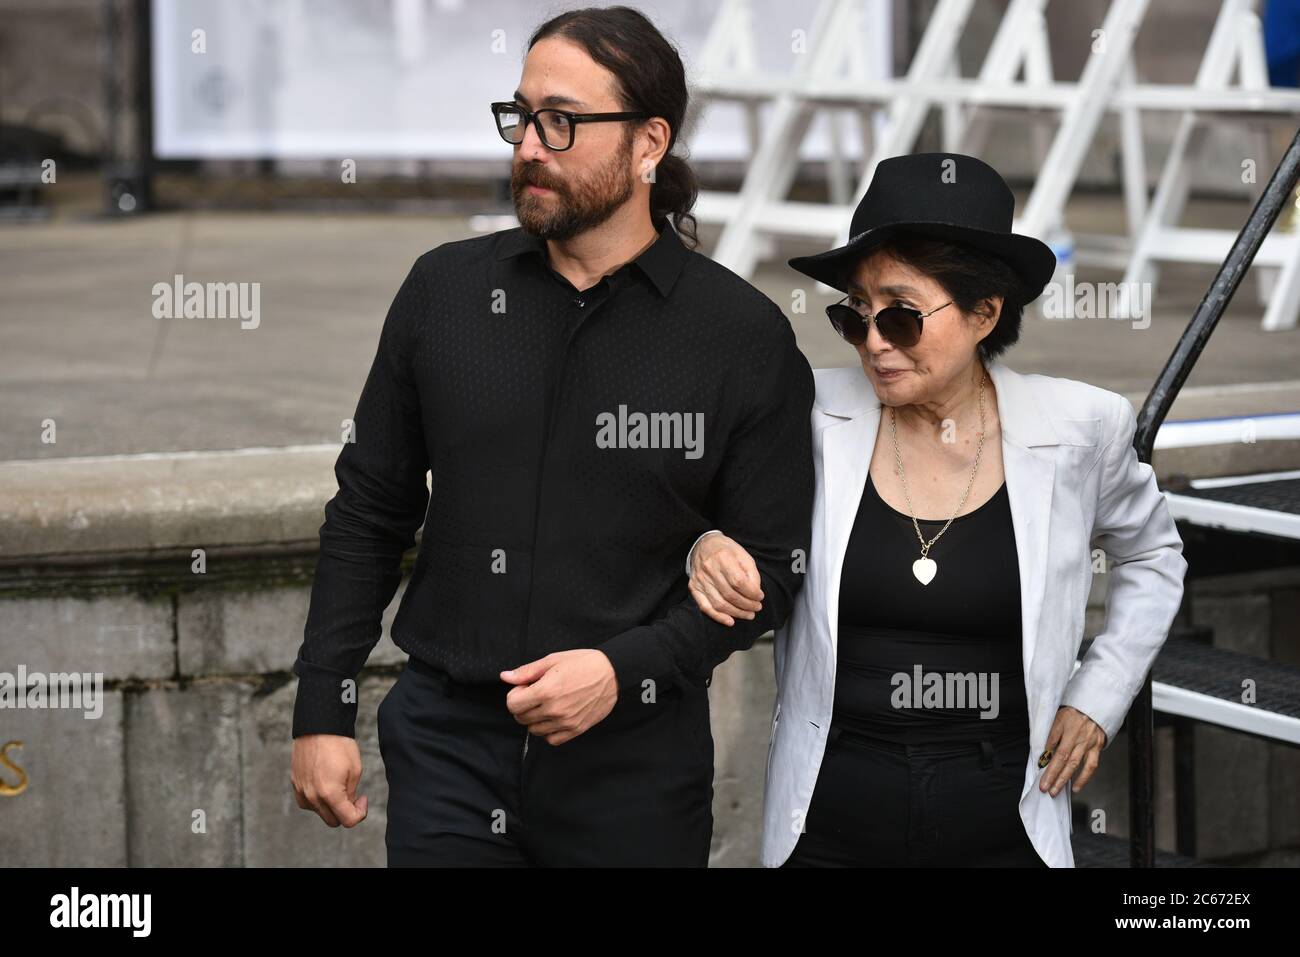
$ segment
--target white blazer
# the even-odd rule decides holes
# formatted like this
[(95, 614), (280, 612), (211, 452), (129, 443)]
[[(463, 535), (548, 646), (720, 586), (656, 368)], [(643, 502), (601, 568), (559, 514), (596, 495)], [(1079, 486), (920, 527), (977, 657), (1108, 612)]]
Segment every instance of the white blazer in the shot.
[[(1181, 600), (1185, 567), (1181, 540), (1150, 465), (1140, 462), (1132, 445), (1137, 417), (1125, 396), (1080, 381), (1014, 371), (995, 359), (986, 363), (997, 391), (1004, 469), (1017, 547), (1021, 592), (1023, 662), (1032, 742), (1018, 811), (1035, 849), (1050, 867), (1073, 867), (1069, 785), (1054, 797), (1037, 789), (1037, 762), (1059, 706), (1071, 705), (1092, 718), (1106, 733), (1109, 746), (1168, 633)], [(864, 370), (857, 366), (815, 370), (816, 395), (811, 416), (813, 454), (817, 478), (807, 575), (786, 623), (774, 635), (777, 692), (765, 782), (762, 864), (779, 867), (793, 851), (809, 807), (827, 741), (835, 686), (838, 601), (842, 564), (867, 476), (883, 408)], [(1109, 577), (1105, 628), (1094, 640), (1080, 668), (1076, 662), (1093, 571), (1092, 546), (1103, 549)]]

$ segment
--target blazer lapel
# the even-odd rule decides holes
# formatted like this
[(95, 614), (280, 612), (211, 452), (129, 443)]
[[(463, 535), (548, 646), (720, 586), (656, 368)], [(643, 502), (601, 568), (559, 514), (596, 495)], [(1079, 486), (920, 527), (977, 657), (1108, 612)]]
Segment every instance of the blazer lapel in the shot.
[[(1054, 455), (1041, 448), (1058, 444), (1058, 436), (1026, 377), (995, 359), (986, 364), (997, 392), (1002, 426), (1003, 463), (1017, 548), (1021, 590), (1022, 648), (1027, 687), (1034, 654), (1045, 593), (1050, 520), (1056, 466)], [(828, 561), (822, 618), (828, 627), (833, 661), (837, 645), (839, 595), (843, 560), (863, 492), (883, 410), (864, 371), (855, 376), (845, 376), (839, 388), (817, 404), (824, 411), (845, 420), (826, 427), (822, 434), (823, 520), (822, 536)]]
[(1044, 448), (1059, 444), (1059, 438), (1027, 378), (995, 360), (987, 366), (998, 392), (1002, 429), (1003, 463), (1017, 548), (1022, 598), (1022, 648), (1024, 672), (1030, 696), (1030, 714), (1034, 714), (1033, 687), (1029, 682), (1044, 601), (1051, 511), (1056, 468), (1056, 453)]

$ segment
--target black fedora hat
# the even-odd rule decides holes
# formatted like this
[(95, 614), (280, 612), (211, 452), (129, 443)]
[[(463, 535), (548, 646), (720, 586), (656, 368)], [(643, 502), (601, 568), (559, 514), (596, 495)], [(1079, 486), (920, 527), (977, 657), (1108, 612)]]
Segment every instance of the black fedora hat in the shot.
[(899, 234), (917, 235), (967, 244), (1003, 259), (1021, 278), (1024, 304), (1038, 297), (1055, 271), (1056, 259), (1050, 247), (1036, 238), (1011, 232), (1014, 208), (1014, 195), (997, 171), (976, 157), (955, 153), (929, 152), (883, 159), (878, 165), (867, 190), (854, 212), (847, 244), (819, 254), (789, 259), (791, 268), (847, 293), (847, 273), (867, 252)]

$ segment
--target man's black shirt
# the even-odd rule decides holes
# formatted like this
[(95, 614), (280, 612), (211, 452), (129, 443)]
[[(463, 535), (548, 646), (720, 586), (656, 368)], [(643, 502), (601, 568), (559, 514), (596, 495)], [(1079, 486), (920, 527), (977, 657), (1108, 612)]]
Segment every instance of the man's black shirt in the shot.
[[(304, 638), (293, 670), (299, 679), (292, 734), (355, 734), (356, 696), (346, 691), (381, 636), (381, 617), (401, 581), (400, 560), (423, 523), (414, 569), (390, 631), (397, 647), (463, 681), (500, 682), (499, 673), (564, 649), (599, 648), (611, 659), (621, 694), (640, 694), (644, 682), (706, 684), (715, 665), (786, 621), (804, 576), (795, 556), (808, 554), (814, 482), (810, 429), (814, 379), (786, 318), (775, 304), (732, 272), (685, 246), (667, 222), (656, 241), (638, 257), (582, 292), (548, 265), (545, 242), (519, 228), (439, 246), (418, 257), (391, 304), (355, 414), (353, 433), (334, 465), (339, 490), (327, 504)], [(763, 610), (729, 628), (705, 617), (688, 591), (682, 560), (697, 535), (719, 527), (749, 551), (762, 574)]]

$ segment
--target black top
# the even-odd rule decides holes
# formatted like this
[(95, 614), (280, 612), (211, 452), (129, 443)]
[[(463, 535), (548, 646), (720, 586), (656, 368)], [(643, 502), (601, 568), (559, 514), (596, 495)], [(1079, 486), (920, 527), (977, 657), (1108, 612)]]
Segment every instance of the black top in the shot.
[[(846, 551), (841, 576), (834, 721), (842, 726), (905, 744), (944, 740), (969, 740), (1029, 731), (1022, 661), (1021, 597), (1016, 546), (1006, 483), (979, 508), (956, 518), (929, 551), (938, 571), (927, 585), (914, 578), (912, 563), (920, 557), (920, 542), (910, 516), (893, 509), (880, 496), (869, 474)], [(926, 542), (931, 540), (944, 525), (945, 519), (917, 519)], [(954, 681), (948, 676), (971, 676)]]
[[(418, 557), (390, 632), (398, 647), (464, 681), (500, 682), (499, 673), (561, 650), (599, 647), (610, 657), (622, 693), (639, 694), (646, 679), (704, 685), (718, 662), (784, 623), (804, 577), (790, 555), (809, 546), (814, 483), (810, 425), (815, 380), (787, 319), (773, 302), (733, 273), (685, 246), (667, 222), (656, 241), (636, 259), (581, 292), (548, 265), (545, 243), (519, 228), (438, 246), (417, 258), (388, 311), (354, 418), (353, 442), (345, 443), (334, 467), (340, 489), (326, 506), (309, 612), (294, 672), (299, 678), (292, 733), (354, 734), (356, 703), (348, 689), (381, 635), (381, 616), (401, 581), (400, 560), (423, 523)], [(729, 628), (704, 616), (689, 593), (681, 559), (698, 535), (722, 527), (755, 557), (766, 596), (762, 612)]]

